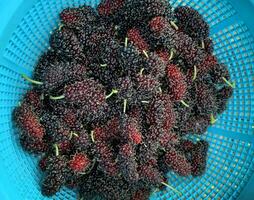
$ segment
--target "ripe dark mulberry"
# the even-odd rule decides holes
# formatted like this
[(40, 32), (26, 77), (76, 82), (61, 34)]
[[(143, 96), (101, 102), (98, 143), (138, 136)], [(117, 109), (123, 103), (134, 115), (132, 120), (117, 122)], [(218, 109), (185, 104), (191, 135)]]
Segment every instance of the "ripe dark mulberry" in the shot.
[(179, 151), (173, 148), (169, 149), (168, 149), (166, 154), (165, 157), (165, 161), (169, 167), (170, 167), (177, 173), (178, 173), (183, 176), (186, 176), (191, 174), (191, 165), (188, 161), (184, 154)]
[(48, 196), (48, 197), (53, 195), (60, 190), (60, 189), (64, 184), (66, 180), (67, 168), (66, 169), (67, 162), (66, 158), (63, 156), (52, 156), (47, 159), (47, 163), (46, 174), (47, 174), (44, 178), (41, 186), (42, 192), (43, 195)]
[(60, 54), (60, 55), (65, 56), (70, 58), (81, 59), (83, 58), (83, 54), (82, 52), (83, 48), (82, 44), (80, 44), (78, 39), (74, 32), (72, 30), (65, 27), (62, 27), (60, 30), (56, 30), (51, 36), (50, 40), (50, 44), (52, 48), (53, 49)]
[(68, 28), (72, 28), (79, 29), (85, 26), (86, 26), (87, 23), (91, 23), (96, 21), (97, 20), (97, 16), (94, 10), (89, 6), (82, 6), (84, 7), (74, 8), (67, 8), (63, 10), (60, 14), (60, 18), (63, 24), (67, 26)]
[(183, 7), (177, 7), (174, 11), (175, 17), (176, 17), (178, 21), (178, 25), (180, 29), (186, 33), (191, 37), (198, 40), (206, 39), (208, 37), (209, 33), (209, 28), (208, 24), (204, 21), (203, 17), (195, 10), (191, 8), (186, 6), (181, 6)]

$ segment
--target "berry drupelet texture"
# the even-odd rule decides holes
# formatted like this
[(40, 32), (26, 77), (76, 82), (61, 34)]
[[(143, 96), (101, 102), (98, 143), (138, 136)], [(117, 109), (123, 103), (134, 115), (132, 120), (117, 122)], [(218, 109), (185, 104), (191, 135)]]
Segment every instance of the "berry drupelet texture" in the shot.
[(167, 171), (172, 171), (181, 176), (200, 176), (204, 174), (207, 166), (208, 149), (209, 143), (203, 140), (196, 142), (186, 139), (192, 136), (205, 134), (208, 127), (216, 123), (219, 114), (224, 112), (236, 86), (230, 75), (231, 70), (213, 54), (214, 48), (213, 40), (209, 36), (209, 25), (197, 11), (189, 7), (181, 6), (173, 10), (168, 0), (102, 0), (96, 9), (86, 5), (75, 7), (68, 7), (60, 12), (60, 26), (51, 32), (49, 41), (50, 47), (39, 58), (31, 78), (24, 74), (21, 76), (32, 85), (12, 114), (19, 131), (19, 139), (22, 148), (30, 153), (40, 157), (39, 167), (44, 174), (41, 184), (41, 191), (43, 195), (50, 197), (56, 194), (64, 186), (75, 190), (80, 198), (90, 200), (96, 197), (107, 200), (146, 200), (156, 188), (161, 189), (165, 186), (180, 195), (181, 193), (166, 183)]

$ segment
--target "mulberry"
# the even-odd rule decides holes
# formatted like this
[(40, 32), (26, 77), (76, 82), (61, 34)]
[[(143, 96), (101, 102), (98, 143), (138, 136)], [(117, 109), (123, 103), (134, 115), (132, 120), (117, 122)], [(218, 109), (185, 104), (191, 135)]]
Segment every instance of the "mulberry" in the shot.
[(191, 172), (192, 168), (190, 163), (188, 161), (184, 154), (177, 150), (173, 148), (169, 149), (168, 149), (166, 154), (165, 157), (165, 161), (169, 167), (170, 167), (177, 173), (183, 176), (187, 176), (191, 174)]
[(132, 29), (130, 29), (127, 33), (127, 37), (134, 45), (141, 53), (146, 52), (149, 50), (149, 47), (145, 40), (143, 39), (141, 33), (138, 29), (134, 28)]
[(59, 30), (57, 30), (51, 35), (50, 40), (50, 44), (52, 48), (53, 49), (61, 55), (70, 58), (80, 59), (79, 60), (83, 59), (83, 52), (82, 54), (83, 47), (79, 42), (78, 38), (72, 30), (65, 27), (64, 27)]
[(134, 145), (140, 144), (142, 141), (142, 135), (140, 131), (140, 128), (138, 122), (135, 118), (131, 118), (126, 116), (123, 116), (121, 122), (120, 126), (121, 128), (120, 134), (121, 138), (122, 138), (131, 143)]
[(187, 90), (187, 86), (184, 75), (181, 72), (177, 67), (173, 65), (169, 65), (167, 68), (167, 76), (169, 84), (169, 92), (172, 101), (178, 101), (183, 100), (183, 99), (185, 96)]
[[(68, 85), (64, 88), (64, 92), (63, 96), (57, 97), (51, 97), (52, 100), (64, 99), (67, 103), (72, 104), (79, 106), (82, 106), (84, 110), (88, 111), (87, 112), (95, 114), (98, 110), (106, 105), (106, 101), (105, 103), (106, 97), (105, 92), (102, 85), (98, 84), (97, 82), (92, 79), (85, 79), (82, 81), (76, 82), (72, 84)], [(92, 100), (95, 99), (96, 101)]]
[(47, 159), (47, 166), (46, 171), (47, 175), (44, 177), (41, 188), (42, 190), (42, 194), (46, 196), (51, 196), (53, 195), (60, 190), (60, 189), (65, 183), (66, 179), (66, 175), (68, 172), (67, 168), (66, 167), (67, 161), (65, 157), (63, 156), (52, 156)]
[(226, 109), (228, 101), (232, 96), (236, 84), (231, 82), (229, 69), (213, 55), (214, 45), (209, 35), (209, 26), (198, 12), (185, 6), (176, 8), (173, 12), (168, 0), (102, 0), (96, 10), (89, 6), (71, 7), (64, 9), (60, 14), (61, 26), (50, 35), (50, 48), (41, 55), (35, 67), (33, 77), (22, 75), (33, 87), (25, 95), (19, 106), (14, 111), (14, 120), (20, 130), (20, 143), (24, 150), (41, 156), (40, 167), (45, 174), (41, 188), (43, 196), (52, 196), (64, 186), (77, 190), (79, 197), (89, 200), (97, 197), (106, 200), (141, 200), (149, 198), (150, 192), (156, 188), (162, 189), (166, 186), (181, 196), (181, 193), (166, 183), (166, 173), (171, 170), (182, 176), (199, 176), (204, 174), (207, 163), (208, 141), (193, 142), (186, 139), (187, 134), (204, 134), (209, 126), (214, 124), (218, 115)]
[(45, 134), (45, 130), (40, 121), (39, 118), (33, 110), (33, 108), (25, 103), (22, 103), (21, 106), (17, 107), (14, 112), (14, 118), (17, 124), (21, 129), (22, 131), (22, 135), (27, 136), (33, 139), (37, 139), (41, 140), (43, 138)]
[(35, 90), (31, 90), (26, 93), (24, 98), (24, 102), (32, 107), (36, 111), (34, 112), (38, 112), (40, 113), (42, 108), (43, 108), (42, 96), (43, 98), (42, 94)]
[(75, 150), (76, 148), (77, 150), (82, 152), (86, 152), (91, 148), (92, 144), (92, 142), (87, 131), (86, 130), (82, 130), (84, 131), (78, 132), (78, 135), (73, 137), (72, 140), (72, 142)]
[(88, 158), (86, 154), (80, 153), (78, 153), (74, 155), (69, 162), (69, 166), (71, 170), (72, 170), (76, 173), (83, 172), (87, 169), (91, 162), (89, 158)]
[(139, 172), (140, 178), (144, 181), (144, 185), (149, 188), (157, 187), (165, 180), (163, 176), (159, 171), (159, 170), (149, 165), (142, 165), (140, 166), (139, 167)]
[(191, 172), (193, 176), (199, 176), (203, 174), (205, 170), (206, 166), (206, 161), (207, 163), (206, 157), (207, 159), (208, 146), (209, 146), (207, 142), (205, 141), (199, 141), (195, 146), (192, 153), (193, 155), (192, 154), (191, 168)]
[(40, 154), (46, 152), (48, 147), (47, 146), (46, 141), (33, 138), (29, 137), (24, 135), (20, 137), (20, 143), (24, 150), (30, 153), (36, 154)]
[(212, 69), (211, 74), (213, 83), (218, 84), (226, 83), (225, 82), (225, 80), (230, 80), (230, 77), (228, 69), (226, 65), (222, 64), (218, 64)]
[(89, 6), (82, 6), (84, 7), (74, 8), (67, 8), (63, 10), (60, 14), (60, 18), (63, 24), (67, 26), (69, 28), (81, 29), (82, 27), (86, 26), (87, 23), (91, 23), (96, 21), (97, 20), (97, 16), (95, 11)]
[(148, 119), (149, 123), (157, 126), (158, 129), (163, 129), (169, 131), (173, 126), (175, 122), (175, 114), (172, 105), (171, 99), (169, 95), (158, 95), (151, 103), (149, 110)]
[(45, 113), (41, 118), (41, 122), (44, 126), (46, 130), (48, 135), (50, 135), (51, 139), (54, 143), (59, 143), (63, 142), (68, 141), (70, 137), (71, 131), (64, 123), (60, 118), (55, 115), (49, 113)]
[(139, 177), (139, 175), (137, 169), (138, 165), (135, 159), (136, 155), (135, 149), (129, 144), (125, 144), (120, 148), (119, 153), (119, 165), (120, 171), (127, 182), (134, 182), (138, 181)]
[(185, 134), (191, 133), (194, 134), (204, 134), (209, 126), (210, 124), (210, 116), (192, 116), (194, 117), (190, 117), (188, 121), (186, 123), (182, 129), (182, 132)]
[(100, 16), (104, 16), (107, 17), (113, 14), (118, 11), (119, 11), (119, 9), (123, 6), (124, 0), (103, 0), (99, 5), (97, 9)]
[(178, 25), (180, 29), (186, 33), (191, 37), (198, 40), (206, 39), (208, 37), (209, 33), (209, 28), (208, 24), (204, 21), (203, 17), (195, 10), (191, 8), (186, 6), (181, 6), (183, 7), (178, 7), (174, 10), (174, 14), (178, 21)]

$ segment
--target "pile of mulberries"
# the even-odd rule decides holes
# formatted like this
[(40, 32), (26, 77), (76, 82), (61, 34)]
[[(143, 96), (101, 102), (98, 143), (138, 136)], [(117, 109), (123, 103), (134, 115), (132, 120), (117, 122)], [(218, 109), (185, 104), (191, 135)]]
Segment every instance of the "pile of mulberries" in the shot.
[(61, 24), (50, 36), (50, 47), (39, 59), (35, 67), (33, 77), (23, 76), (33, 86), (26, 94), (14, 111), (14, 120), (20, 131), (19, 137), (21, 146), (27, 151), (40, 156), (38, 166), (45, 174), (41, 183), (42, 195), (52, 196), (64, 186), (76, 190), (83, 199), (91, 199), (96, 196), (106, 200), (146, 200), (153, 191), (167, 186), (166, 172), (172, 171), (180, 176), (200, 176), (205, 173), (209, 144), (204, 139), (196, 142), (186, 139), (189, 134), (203, 135), (209, 126), (213, 125), (218, 117), (227, 107), (228, 99), (232, 96), (235, 85), (230, 79), (230, 75), (226, 65), (219, 63), (217, 58), (213, 55), (213, 43), (209, 37), (209, 26), (198, 12), (186, 6), (176, 8), (174, 12), (167, 0), (102, 0), (96, 10), (86, 5), (76, 8), (67, 8), (60, 13)]

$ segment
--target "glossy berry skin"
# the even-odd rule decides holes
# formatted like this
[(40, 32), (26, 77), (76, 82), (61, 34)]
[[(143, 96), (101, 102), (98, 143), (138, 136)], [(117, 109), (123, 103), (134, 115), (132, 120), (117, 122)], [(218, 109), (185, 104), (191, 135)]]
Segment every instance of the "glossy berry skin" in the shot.
[(202, 115), (206, 115), (213, 114), (217, 113), (217, 109), (216, 98), (214, 89), (212, 85), (209, 85), (200, 83), (195, 86), (196, 96), (196, 103), (197, 101), (196, 107), (198, 112)]
[(200, 134), (198, 135), (204, 134), (207, 130), (207, 129), (210, 125), (210, 115), (207, 115), (203, 116), (194, 116), (189, 118), (189, 119), (182, 128), (182, 134), (186, 134), (190, 133), (195, 134)]
[(118, 172), (118, 167), (114, 159), (114, 156), (113, 151), (109, 144), (107, 143), (106, 136), (107, 135), (105, 129), (99, 127), (94, 129), (94, 138), (96, 139), (95, 144), (95, 146), (97, 154), (97, 158), (99, 163), (99, 167), (107, 174), (111, 176), (116, 176)]
[(42, 157), (39, 162), (38, 165), (40, 169), (44, 172), (46, 170), (47, 164), (47, 157), (45, 156), (46, 157)]
[(99, 141), (97, 141), (96, 144), (96, 148), (98, 153), (99, 165), (102, 170), (107, 174), (111, 176), (116, 176), (118, 172), (118, 167), (113, 157), (113, 152), (109, 145), (106, 144), (106, 143)]
[(78, 136), (73, 136), (72, 141), (72, 143), (75, 149), (82, 152), (88, 152), (92, 145), (92, 142), (90, 137), (89, 136), (88, 132), (83, 130), (83, 131), (78, 132)]
[(221, 114), (222, 113), (227, 109), (228, 99), (232, 97), (233, 93), (233, 88), (231, 87), (225, 86), (219, 90), (216, 96), (217, 96), (217, 110), (218, 114)]

